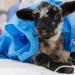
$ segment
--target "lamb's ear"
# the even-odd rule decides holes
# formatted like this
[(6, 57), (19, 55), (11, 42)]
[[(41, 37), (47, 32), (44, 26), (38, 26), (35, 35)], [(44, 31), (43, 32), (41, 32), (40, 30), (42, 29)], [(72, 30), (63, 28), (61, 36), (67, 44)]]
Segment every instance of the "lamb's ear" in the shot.
[(35, 15), (37, 14), (33, 11), (36, 11), (28, 8), (24, 8), (19, 10), (16, 12), (17, 17), (21, 18), (19, 19), (28, 20), (35, 20)]
[(62, 15), (65, 16), (70, 14), (75, 11), (75, 1), (70, 1), (72, 2), (66, 2), (60, 6), (62, 10)]

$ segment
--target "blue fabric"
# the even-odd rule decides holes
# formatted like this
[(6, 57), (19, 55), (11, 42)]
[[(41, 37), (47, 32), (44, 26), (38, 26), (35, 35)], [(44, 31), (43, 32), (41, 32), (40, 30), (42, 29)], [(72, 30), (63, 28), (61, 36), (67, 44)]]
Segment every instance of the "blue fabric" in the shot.
[(62, 0), (44, 0), (46, 1), (53, 4), (57, 5), (61, 5), (62, 4)]
[[(26, 20), (26, 21), (20, 19), (15, 15), (6, 23), (5, 27), (5, 31), (1, 34), (0, 39), (0, 57), (5, 58), (9, 58), (21, 61), (25, 61), (26, 62), (31, 60), (32, 56), (36, 54), (38, 50), (39, 46), (38, 36), (36, 31), (35, 22), (36, 21), (30, 21)], [(62, 31), (64, 35), (65, 48), (66, 50), (71, 52), (75, 52), (75, 45), (74, 40), (75, 42), (75, 38), (74, 29), (75, 31), (74, 27), (75, 29), (74, 21), (75, 17), (75, 13), (71, 14), (69, 16), (65, 17), (64, 21), (64, 25), (63, 26)], [(45, 0), (47, 1), (51, 3), (51, 2), (58, 5), (62, 4), (62, 3), (61, 1), (49, 0)], [(33, 9), (34, 9), (40, 4), (35, 4), (33, 5), (29, 6)]]
[(63, 26), (62, 31), (64, 35), (64, 45), (66, 50), (71, 52), (75, 52), (75, 20), (74, 22), (75, 18), (75, 13), (73, 13), (71, 14), (66, 17), (65, 17)]
[(64, 44), (65, 50), (70, 51), (71, 51), (70, 46), (71, 36), (71, 32), (70, 34), (71, 30), (71, 26), (69, 22), (68, 17), (66, 17), (65, 16), (64, 21), (62, 29), (62, 32), (64, 36)]
[(64, 20), (63, 30), (62, 28), (64, 34), (65, 42), (65, 46), (66, 50), (67, 50), (71, 52), (75, 52), (75, 20), (74, 22), (75, 18), (75, 13), (73, 13), (71, 14), (66, 17), (68, 19)]
[(24, 61), (31, 57), (36, 53), (37, 53), (39, 47), (38, 36), (36, 32), (35, 24), (34, 20), (33, 22), (29, 21), (24, 21), (20, 19), (15, 16), (14, 15), (10, 21), (9, 20), (5, 27), (5, 32), (1, 35), (0, 40), (0, 53), (4, 55), (5, 55), (5, 58), (7, 55), (8, 58), (15, 59), (22, 61)]

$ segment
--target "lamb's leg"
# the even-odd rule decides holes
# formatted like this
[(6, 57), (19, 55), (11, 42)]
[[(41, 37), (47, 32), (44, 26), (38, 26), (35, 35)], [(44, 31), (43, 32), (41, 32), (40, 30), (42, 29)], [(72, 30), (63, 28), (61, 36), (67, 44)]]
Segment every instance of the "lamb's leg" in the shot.
[(67, 63), (71, 63), (69, 62), (70, 56), (70, 52), (67, 52), (66, 50), (62, 50), (58, 52), (59, 60), (60, 62)]

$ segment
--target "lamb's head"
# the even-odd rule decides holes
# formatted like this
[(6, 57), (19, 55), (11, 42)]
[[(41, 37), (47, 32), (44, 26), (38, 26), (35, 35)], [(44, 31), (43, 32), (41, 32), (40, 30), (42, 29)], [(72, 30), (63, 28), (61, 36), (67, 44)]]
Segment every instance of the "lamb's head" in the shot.
[(24, 8), (17, 11), (17, 13), (16, 13), (18, 17), (24, 20), (31, 20), (36, 22), (36, 26), (39, 36), (40, 39), (48, 39), (54, 36), (58, 35), (59, 32), (62, 26), (61, 24), (63, 21), (63, 17), (73, 12), (74, 10), (75, 12), (75, 1), (63, 3), (62, 5), (58, 6), (51, 4), (47, 2), (43, 2), (45, 1), (41, 2), (39, 6), (35, 9), (31, 9), (28, 7), (29, 8)]

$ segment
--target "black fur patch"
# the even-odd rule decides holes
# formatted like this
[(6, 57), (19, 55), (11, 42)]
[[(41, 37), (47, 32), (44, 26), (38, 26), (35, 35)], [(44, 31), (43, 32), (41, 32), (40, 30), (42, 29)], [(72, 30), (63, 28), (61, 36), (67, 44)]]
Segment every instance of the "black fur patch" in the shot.
[(74, 12), (75, 10), (75, 1), (69, 1), (71, 2), (67, 2), (63, 4), (60, 6), (62, 9), (62, 15), (65, 16)]
[(42, 53), (38, 55), (37, 55), (35, 60), (37, 65), (42, 66), (47, 68), (47, 65), (49, 61), (49, 56), (43, 53)]
[(33, 10), (31, 9), (26, 8), (18, 10), (18, 12), (16, 12), (16, 14), (18, 17), (23, 19), (24, 20), (29, 20), (29, 19), (31, 20), (35, 20), (35, 14), (33, 14)]

